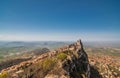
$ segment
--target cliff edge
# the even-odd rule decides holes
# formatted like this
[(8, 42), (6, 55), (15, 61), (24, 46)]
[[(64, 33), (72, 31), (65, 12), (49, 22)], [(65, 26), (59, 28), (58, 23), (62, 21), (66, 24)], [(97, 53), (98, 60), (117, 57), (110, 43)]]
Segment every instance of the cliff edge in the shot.
[(85, 51), (84, 50), (83, 45), (81, 41), (82, 40), (78, 40), (78, 41), (70, 45), (56, 49), (56, 50), (43, 54), (35, 58), (34, 58), (31, 60), (23, 62), (18, 65), (13, 66), (6, 69), (2, 70), (1, 74), (5, 74), (7, 75), (3, 77), (6, 78), (101, 78), (101, 75), (100, 77), (99, 73), (94, 67), (90, 66), (88, 59), (88, 57)]

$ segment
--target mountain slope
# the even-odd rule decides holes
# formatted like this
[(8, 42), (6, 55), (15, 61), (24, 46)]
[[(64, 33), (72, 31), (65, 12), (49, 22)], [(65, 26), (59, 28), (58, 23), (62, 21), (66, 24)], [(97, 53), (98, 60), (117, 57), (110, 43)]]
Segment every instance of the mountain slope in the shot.
[[(83, 46), (81, 40), (78, 40), (76, 43), (66, 46), (50, 52), (48, 53), (43, 54), (39, 56), (38, 57), (28, 61), (23, 62), (18, 65), (13, 66), (6, 69), (2, 70), (1, 75), (5, 76), (3, 77), (6, 78), (101, 78), (101, 75), (100, 77), (99, 73), (94, 67), (90, 66), (88, 59), (88, 57), (86, 53), (83, 48)], [(2, 76), (0, 77), (2, 78)]]

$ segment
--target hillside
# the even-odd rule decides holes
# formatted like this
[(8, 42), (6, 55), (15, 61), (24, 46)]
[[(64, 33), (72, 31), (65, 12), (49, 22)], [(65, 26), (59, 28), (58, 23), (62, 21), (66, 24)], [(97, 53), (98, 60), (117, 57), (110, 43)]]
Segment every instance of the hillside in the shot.
[[(103, 75), (104, 73), (102, 74), (96, 66), (96, 63), (94, 66), (94, 61), (98, 59), (97, 58), (96, 56), (88, 58), (88, 56), (84, 50), (83, 45), (80, 39), (75, 43), (71, 44), (67, 46), (62, 47), (55, 50), (51, 51), (47, 53), (42, 54), (36, 57), (31, 59), (32, 60), (25, 61), (17, 65), (13, 65), (13, 66), (2, 70), (0, 76), (0, 78), (108, 78), (108, 77), (107, 75)], [(119, 74), (116, 76), (109, 77), (110, 78), (118, 78)], [(95, 58), (93, 57), (96, 57), (96, 59)]]

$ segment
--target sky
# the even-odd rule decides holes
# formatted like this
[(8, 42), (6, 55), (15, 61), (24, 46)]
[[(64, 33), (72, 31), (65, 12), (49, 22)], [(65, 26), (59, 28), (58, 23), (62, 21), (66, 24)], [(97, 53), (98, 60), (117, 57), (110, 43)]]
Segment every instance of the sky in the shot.
[(0, 0), (0, 40), (5, 41), (73, 41), (78, 39), (82, 39), (84, 41), (120, 41), (120, 0)]

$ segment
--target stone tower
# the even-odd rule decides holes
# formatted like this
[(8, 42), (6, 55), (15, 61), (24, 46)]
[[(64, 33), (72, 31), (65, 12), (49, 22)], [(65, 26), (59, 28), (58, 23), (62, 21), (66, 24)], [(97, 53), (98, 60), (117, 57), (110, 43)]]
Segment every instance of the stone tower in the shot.
[(81, 41), (81, 39), (79, 39), (78, 41), (77, 39), (76, 46), (77, 44), (77, 49), (82, 50), (83, 49), (83, 45)]

